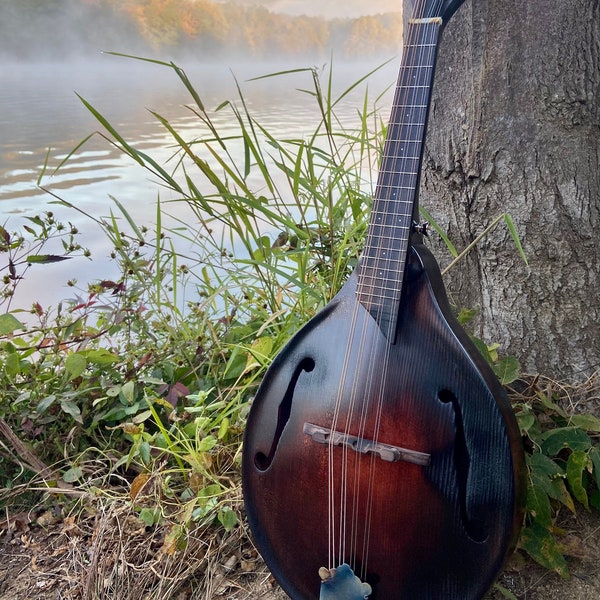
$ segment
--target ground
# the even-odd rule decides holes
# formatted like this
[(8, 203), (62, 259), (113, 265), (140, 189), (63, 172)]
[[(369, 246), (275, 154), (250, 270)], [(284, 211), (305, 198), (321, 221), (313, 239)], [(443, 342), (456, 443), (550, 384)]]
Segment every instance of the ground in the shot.
[[(79, 510), (66, 516), (51, 510), (23, 512), (6, 516), (0, 523), (0, 599), (5, 600), (92, 600), (96, 599), (145, 600), (186, 600), (190, 599), (217, 600), (284, 600), (288, 597), (278, 588), (253, 547), (244, 527), (238, 526), (228, 534), (191, 532), (186, 545), (181, 545), (180, 529), (172, 524), (167, 527), (146, 527), (132, 512), (128, 502), (97, 500), (77, 504)], [(487, 597), (495, 600), (512, 597), (525, 600), (587, 600), (600, 597), (600, 513), (580, 513), (559, 522), (571, 555), (568, 562), (572, 578), (564, 580), (517, 554), (510, 560), (498, 583), (513, 596), (496, 588)]]

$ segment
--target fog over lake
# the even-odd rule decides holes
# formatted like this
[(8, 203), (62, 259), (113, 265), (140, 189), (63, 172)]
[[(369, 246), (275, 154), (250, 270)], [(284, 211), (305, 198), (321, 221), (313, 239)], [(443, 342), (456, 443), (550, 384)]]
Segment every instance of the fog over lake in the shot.
[[(50, 209), (61, 219), (72, 222), (85, 234), (81, 243), (91, 249), (93, 260), (78, 257), (60, 264), (35, 266), (21, 283), (14, 307), (28, 307), (33, 300), (54, 305), (74, 292), (65, 285), (68, 279), (77, 278), (81, 288), (90, 280), (117, 277), (116, 266), (110, 262), (108, 243), (98, 227), (75, 211), (50, 204), (54, 199), (38, 187), (37, 181), (48, 155), (48, 170), (42, 184), (67, 201), (98, 218), (117, 210), (111, 196), (123, 204), (138, 223), (152, 227), (158, 193), (163, 203), (169, 200), (169, 193), (158, 185), (149, 173), (97, 136), (76, 151), (54, 176), (50, 173), (83, 139), (100, 126), (75, 94), (80, 94), (108, 119), (129, 142), (161, 163), (166, 163), (173, 153), (172, 138), (148, 110), (153, 110), (164, 116), (190, 141), (205, 131), (198, 119), (185, 105), (193, 101), (171, 68), (105, 54), (93, 62), (32, 64), (15, 62), (2, 68), (0, 94), (0, 204), (1, 222), (8, 231), (20, 227), (25, 218)], [(247, 80), (292, 66), (257, 64), (196, 64), (183, 65), (207, 109), (214, 109), (224, 101), (237, 99), (236, 79), (240, 85), (250, 111), (274, 136), (296, 137), (312, 133), (318, 121), (316, 105), (307, 94), (297, 90), (312, 87), (310, 72), (254, 81)], [(340, 90), (381, 63), (368, 64), (334, 64), (334, 81)], [(364, 86), (341, 103), (336, 112), (347, 123), (356, 122), (365, 90)], [(369, 81), (374, 96), (394, 82), (397, 63), (393, 61)], [(231, 111), (223, 110), (213, 115), (221, 133), (234, 132)], [(182, 204), (171, 204), (166, 209), (175, 214), (187, 208)], [(298, 60), (297, 67), (312, 67)]]

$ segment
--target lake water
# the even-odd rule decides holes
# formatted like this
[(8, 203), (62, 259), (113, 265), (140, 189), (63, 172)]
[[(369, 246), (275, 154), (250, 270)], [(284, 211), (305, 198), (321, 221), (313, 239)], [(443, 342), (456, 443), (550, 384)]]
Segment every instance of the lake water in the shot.
[[(113, 278), (118, 275), (108, 256), (110, 249), (98, 226), (75, 211), (51, 205), (53, 198), (38, 187), (37, 182), (47, 156), (49, 167), (43, 185), (82, 210), (96, 217), (105, 217), (116, 207), (110, 197), (116, 197), (140, 225), (153, 226), (157, 196), (168, 199), (150, 174), (98, 136), (76, 151), (54, 176), (48, 174), (87, 136), (100, 126), (76, 95), (80, 94), (105, 116), (128, 141), (163, 164), (172, 154), (172, 138), (148, 110), (155, 110), (166, 118), (190, 140), (203, 131), (201, 123), (185, 106), (193, 101), (172, 69), (107, 55), (104, 60), (92, 65), (84, 64), (4, 65), (0, 77), (0, 222), (9, 232), (22, 226), (24, 218), (51, 209), (60, 219), (74, 223), (85, 234), (81, 242), (92, 250), (93, 261), (78, 257), (59, 264), (34, 266), (20, 286), (13, 308), (30, 306), (32, 301), (38, 301), (44, 306), (72, 296), (73, 291), (66, 286), (67, 279), (76, 278), (84, 289), (87, 282), (101, 278)], [(312, 133), (318, 121), (316, 103), (296, 88), (312, 89), (310, 73), (302, 73), (254, 81), (248, 79), (277, 71), (277, 67), (262, 65), (240, 67), (221, 65), (183, 65), (206, 107), (214, 109), (225, 100), (237, 98), (236, 79), (241, 86), (250, 112), (276, 136), (292, 137)], [(334, 68), (334, 80), (340, 91), (380, 64), (369, 65), (342, 65)], [(365, 88), (363, 87), (337, 107), (336, 115), (349, 123), (357, 122), (357, 110), (361, 108)], [(394, 82), (397, 65), (393, 62), (368, 81), (373, 97)], [(230, 111), (223, 111), (213, 115), (221, 133), (232, 127)]]

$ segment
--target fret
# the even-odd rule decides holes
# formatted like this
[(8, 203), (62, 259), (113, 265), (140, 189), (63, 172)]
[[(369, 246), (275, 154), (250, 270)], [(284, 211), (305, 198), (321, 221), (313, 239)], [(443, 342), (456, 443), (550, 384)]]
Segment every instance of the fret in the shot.
[[(398, 185), (387, 183), (380, 183), (379, 186), (384, 189), (388, 189), (393, 188), (397, 190), (413, 190), (414, 192), (415, 186), (413, 185)], [(418, 175), (417, 171), (404, 171), (400, 172), (396, 171), (385, 171), (391, 175)]]
[(431, 86), (429, 85), (411, 85), (413, 84), (405, 86), (407, 88), (405, 89), (425, 90), (429, 91), (431, 88)]
[(410, 122), (401, 122), (389, 126), (388, 129), (390, 137), (389, 140), (396, 140), (401, 135), (405, 135), (410, 139), (417, 141), (422, 137), (421, 134), (425, 126), (424, 118), (418, 121), (411, 120)]
[[(378, 235), (377, 238), (383, 242), (388, 241), (394, 241), (398, 239), (398, 236), (389, 234), (391, 235)], [(384, 249), (384, 246), (380, 245), (374, 249), (375, 256), (380, 255), (382, 250)], [(398, 228), (398, 229), (406, 231), (410, 230), (410, 226), (405, 228)], [(393, 252), (395, 250), (392, 248), (388, 248), (385, 245), (389, 252)], [(371, 252), (366, 256), (373, 256), (373, 252)], [(370, 237), (372, 238), (375, 236), (371, 235)]]
[[(376, 202), (394, 202), (394, 204), (406, 204), (406, 206), (410, 206), (412, 209), (413, 201), (411, 200), (403, 200), (400, 198), (394, 198), (393, 196), (389, 198), (384, 198), (383, 196), (379, 196)], [(379, 210), (379, 214), (372, 219), (373, 223), (381, 223), (382, 219), (382, 213), (385, 215), (386, 212), (390, 213), (390, 210), (387, 211), (383, 210)], [(397, 215), (399, 221), (402, 216), (406, 216), (406, 214), (411, 214), (412, 211), (408, 211), (404, 214)], [(392, 188), (396, 191), (396, 185)], [(410, 188), (411, 190), (414, 188)]]
[(381, 302), (376, 302), (382, 299), (386, 300), (390, 300), (392, 299), (397, 300), (400, 296), (400, 292), (396, 286), (392, 286), (386, 287), (381, 285), (381, 282), (377, 282), (372, 284), (372, 290), (376, 290), (378, 294), (374, 294), (369, 298), (364, 299), (374, 304), (381, 304)]
[(369, 224), (369, 232), (376, 230), (379, 234), (381, 229), (391, 229), (395, 231), (404, 229), (405, 230), (409, 230), (412, 224), (406, 224), (406, 220), (409, 218), (410, 214), (399, 215), (395, 214), (388, 210), (386, 215), (385, 211), (381, 211), (384, 215), (391, 217), (384, 220), (378, 218)]
[[(403, 138), (390, 138), (390, 143), (397, 144), (403, 144), (408, 145), (410, 144), (417, 145), (420, 149), (422, 145), (420, 141), (419, 140)], [(393, 158), (389, 158), (388, 160), (394, 160)]]
[(365, 259), (370, 259), (363, 262), (362, 268), (364, 269), (364, 276), (365, 280), (370, 279), (374, 281), (378, 281), (382, 278), (386, 279), (394, 279), (394, 275), (399, 272), (397, 268), (402, 261), (398, 258), (389, 261), (390, 265), (373, 265), (369, 263), (375, 262), (375, 259), (370, 257), (365, 257)]
[(365, 284), (365, 288), (363, 291), (366, 296), (366, 300), (374, 304), (377, 303), (382, 304), (381, 300), (399, 299), (400, 293), (397, 284), (400, 282), (389, 282), (386, 286), (385, 281), (382, 285), (382, 281), (378, 280), (379, 281), (374, 281), (370, 284)]
[(428, 108), (429, 104), (417, 104), (413, 105), (403, 103), (405, 104), (392, 104), (392, 108), (401, 109), (408, 109), (406, 108), (415, 109), (424, 109)]
[[(368, 262), (365, 263), (365, 267), (374, 271), (383, 271), (387, 270), (392, 272), (397, 273), (398, 266), (404, 262), (404, 258), (400, 258), (399, 256), (366, 256), (363, 258), (368, 259), (372, 262), (378, 262), (392, 263), (396, 266), (383, 266), (379, 264), (371, 264)], [(365, 277), (372, 277), (376, 279), (377, 275), (369, 275), (365, 272)]]
[(396, 162), (398, 162), (408, 160), (415, 160), (419, 161), (421, 157), (420, 156), (412, 156), (402, 155), (392, 160)]
[[(372, 249), (370, 247), (367, 253), (363, 252), (363, 256), (367, 256), (371, 258), (375, 258), (380, 255), (384, 250), (387, 252), (401, 252), (396, 243), (400, 240), (397, 235), (389, 235), (385, 236), (381, 236), (377, 236), (380, 243)], [(369, 238), (373, 239), (373, 235), (369, 234)], [(404, 231), (407, 231), (411, 228), (407, 227)]]
[[(396, 284), (400, 283), (392, 278), (377, 277), (364, 274), (365, 282), (363, 286), (363, 294), (370, 294), (371, 299), (382, 297), (394, 297), (400, 293), (399, 286)], [(374, 292), (378, 292), (375, 296)]]
[(357, 298), (377, 321), (384, 335), (393, 337), (398, 312), (409, 241), (412, 231), (418, 193), (417, 187), (421, 167), (426, 126), (430, 103), (437, 44), (440, 29), (439, 22), (420, 22), (409, 25), (411, 43), (404, 46), (403, 65), (400, 70), (393, 101), (391, 115), (373, 203), (371, 218), (358, 273)]

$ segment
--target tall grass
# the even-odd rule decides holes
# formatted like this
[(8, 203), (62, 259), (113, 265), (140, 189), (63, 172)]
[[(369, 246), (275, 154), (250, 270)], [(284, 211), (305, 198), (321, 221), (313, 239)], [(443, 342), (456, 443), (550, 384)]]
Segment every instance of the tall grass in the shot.
[[(306, 88), (298, 92), (315, 106), (314, 128), (305, 135), (282, 139), (254, 117), (237, 81), (238, 97), (208, 108), (180, 66), (153, 60), (157, 68), (170, 68), (190, 96), (187, 108), (201, 126), (202, 134), (190, 139), (158, 111), (151, 113), (173, 140), (171, 158), (163, 164), (125, 139), (114, 125), (84, 98), (80, 99), (98, 121), (99, 130), (82, 140), (55, 169), (63, 169), (77, 151), (98, 135), (142, 167), (159, 183), (153, 230), (139, 225), (117, 197), (107, 218), (86, 215), (103, 229), (121, 274), (119, 279), (92, 281), (76, 300), (66, 301), (55, 316), (38, 306), (39, 327), (20, 333), (18, 320), (4, 321), (4, 328), (16, 341), (5, 342), (4, 351), (14, 357), (11, 368), (2, 370), (4, 400), (0, 405), (0, 416), (32, 443), (35, 455), (53, 468), (36, 471), (61, 486), (87, 480), (87, 460), (110, 457), (107, 472), (126, 470), (142, 474), (161, 464), (169, 496), (188, 518), (231, 526), (236, 494), (240, 442), (248, 403), (267, 365), (292, 334), (334, 296), (356, 264), (365, 234), (375, 169), (385, 133), (376, 108), (381, 95), (370, 98), (367, 84), (373, 70), (339, 92), (331, 70), (306, 69), (273, 73), (264, 78), (305, 77)], [(356, 122), (351, 126), (337, 120), (335, 108), (352, 94), (359, 97)], [(186, 218), (171, 215), (172, 202), (187, 206)], [(55, 203), (82, 211), (48, 189)], [(218, 130), (224, 113), (228, 113), (227, 135)], [(142, 519), (154, 519), (156, 513), (139, 508)], [(41, 185), (50, 168), (49, 159), (40, 178)], [(19, 463), (18, 451), (10, 458)]]

